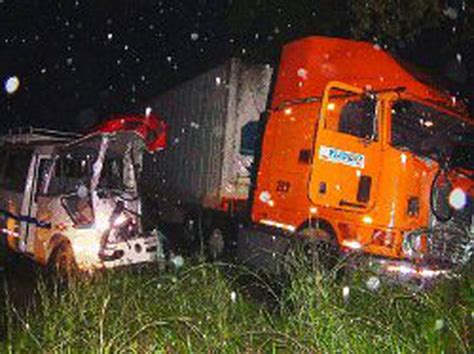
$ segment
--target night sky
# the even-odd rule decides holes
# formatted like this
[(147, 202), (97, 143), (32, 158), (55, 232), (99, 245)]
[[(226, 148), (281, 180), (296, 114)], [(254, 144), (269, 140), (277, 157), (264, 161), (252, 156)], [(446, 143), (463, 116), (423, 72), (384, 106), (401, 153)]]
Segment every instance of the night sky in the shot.
[(3, 84), (9, 76), (17, 76), (21, 84), (14, 94), (1, 93), (1, 114), (3, 127), (30, 125), (75, 129), (108, 112), (121, 112), (162, 89), (182, 80), (229, 55), (232, 43), (220, 17), (225, 11), (225, 1), (211, 2), (194, 1), (187, 3), (166, 0), (160, 1), (43, 1), (28, 0), (14, 1), (0, 0), (2, 44), (0, 64), (0, 74)]
[[(227, 20), (229, 5), (233, 0), (157, 1), (102, 1), (0, 0), (0, 77), (2, 81), (0, 100), (1, 129), (30, 125), (71, 130), (83, 130), (112, 112), (125, 112), (138, 103), (145, 101), (161, 91), (202, 71), (222, 62), (231, 55), (248, 56), (258, 50), (258, 46), (274, 41), (276, 46), (280, 47), (280, 42), (293, 36), (295, 24), (283, 19), (282, 23), (266, 28), (262, 28), (251, 37), (239, 38)], [(432, 52), (437, 45), (431, 45), (429, 50), (410, 51), (408, 57), (429, 59), (437, 54)], [(7, 79), (16, 76), (19, 80), (19, 88), (9, 95), (4, 88)], [(464, 84), (464, 91), (472, 89), (470, 82)], [(449, 53), (453, 59), (458, 54)]]

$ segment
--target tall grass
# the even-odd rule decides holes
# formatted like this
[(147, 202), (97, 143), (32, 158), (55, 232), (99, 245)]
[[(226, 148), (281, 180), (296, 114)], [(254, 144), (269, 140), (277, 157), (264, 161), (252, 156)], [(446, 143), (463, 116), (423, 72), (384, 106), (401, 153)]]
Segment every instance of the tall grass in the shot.
[(4, 350), (8, 352), (153, 352), (329, 352), (397, 353), (418, 352), (473, 352), (469, 342), (471, 333), (473, 304), (472, 275), (450, 281), (428, 293), (413, 293), (401, 287), (383, 286), (376, 292), (369, 291), (363, 284), (365, 273), (343, 280), (335, 280), (331, 273), (311, 270), (301, 264), (287, 278), (284, 284), (273, 284), (266, 278), (242, 268), (223, 264), (209, 264), (203, 263), (188, 266), (179, 271), (163, 272), (150, 268), (102, 273), (90, 279), (77, 282), (64, 290), (40, 281), (38, 303), (26, 313), (21, 313), (11, 306), (7, 306), (8, 334)]

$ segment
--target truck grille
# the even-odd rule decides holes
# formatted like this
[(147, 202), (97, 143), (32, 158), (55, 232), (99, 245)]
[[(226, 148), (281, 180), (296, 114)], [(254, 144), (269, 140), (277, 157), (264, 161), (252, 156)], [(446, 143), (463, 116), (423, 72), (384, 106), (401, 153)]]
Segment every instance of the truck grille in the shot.
[(452, 267), (462, 265), (467, 263), (472, 255), (473, 247), (473, 236), (468, 229), (462, 228), (454, 222), (449, 222), (429, 230), (427, 237), (427, 250), (424, 259), (429, 263), (434, 263), (448, 267)]
[[(441, 263), (450, 266), (461, 265), (467, 263), (472, 256), (474, 249), (474, 233), (473, 198), (469, 197), (466, 205), (463, 209), (452, 211), (452, 216), (448, 221), (444, 222), (437, 220), (435, 216), (431, 213), (430, 229), (426, 232), (427, 238), (427, 252), (424, 259), (430, 262)], [(449, 208), (448, 204), (445, 208)]]

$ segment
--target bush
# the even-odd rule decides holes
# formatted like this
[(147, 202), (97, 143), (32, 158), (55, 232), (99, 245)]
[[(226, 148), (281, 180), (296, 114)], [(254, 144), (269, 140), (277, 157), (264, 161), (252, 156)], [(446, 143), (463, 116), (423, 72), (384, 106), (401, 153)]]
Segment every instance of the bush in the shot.
[(62, 290), (55, 286), (49, 286), (47, 281), (40, 281), (38, 301), (35, 306), (23, 314), (11, 306), (6, 306), (9, 326), (6, 350), (10, 352), (37, 352), (90, 351), (106, 353), (120, 351), (143, 352), (157, 351), (188, 352), (263, 352), (281, 349), (292, 352), (469, 352), (469, 329), (472, 324), (472, 289), (469, 276), (447, 282), (428, 293), (413, 293), (404, 288), (383, 285), (376, 291), (367, 290), (364, 281), (366, 274), (362, 273), (337, 281), (331, 272), (313, 271), (303, 265), (293, 267), (284, 284), (270, 282), (268, 278), (239, 267), (229, 265), (204, 263), (186, 267), (178, 272), (164, 273), (150, 267), (134, 270), (111, 271), (97, 274), (91, 279), (79, 281)]

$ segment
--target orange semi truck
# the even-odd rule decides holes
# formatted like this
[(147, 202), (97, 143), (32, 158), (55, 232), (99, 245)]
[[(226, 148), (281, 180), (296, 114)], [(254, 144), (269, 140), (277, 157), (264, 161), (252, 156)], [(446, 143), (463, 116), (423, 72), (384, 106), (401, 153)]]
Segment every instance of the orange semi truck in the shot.
[[(426, 263), (429, 258), (439, 265), (464, 261), (471, 254), (473, 237), (472, 206), (472, 146), (463, 136), (473, 131), (473, 124), (461, 104), (401, 64), (387, 53), (372, 44), (334, 38), (310, 37), (290, 43), (284, 47), (279, 66), (273, 69), (267, 65), (252, 65), (233, 59), (153, 98), (139, 110), (151, 109), (165, 116), (169, 125), (169, 148), (160, 155), (145, 157), (143, 192), (150, 215), (147, 219), (184, 225), (190, 238), (183, 241), (189, 249), (192, 244), (206, 245), (210, 257), (233, 256), (237, 253), (246, 260), (255, 258), (257, 252), (266, 255), (285, 254), (293, 240), (302, 240), (307, 246), (319, 248), (322, 239), (331, 251), (356, 250), (384, 259), (389, 270), (431, 275), (433, 268), (407, 268), (407, 265)], [(451, 154), (455, 163), (446, 163)]]
[(251, 225), (239, 231), (239, 254), (250, 262), (266, 255), (285, 254), (293, 240), (300, 240), (311, 250), (319, 250), (322, 244), (335, 251), (357, 251), (370, 255), (386, 271), (418, 277), (431, 277), (455, 266), (467, 262), (472, 254), (474, 238), (473, 198), (474, 190), (473, 121), (459, 102), (376, 46), (368, 43), (333, 38), (309, 37), (287, 44), (283, 50), (264, 132), (259, 166), (251, 202)]

